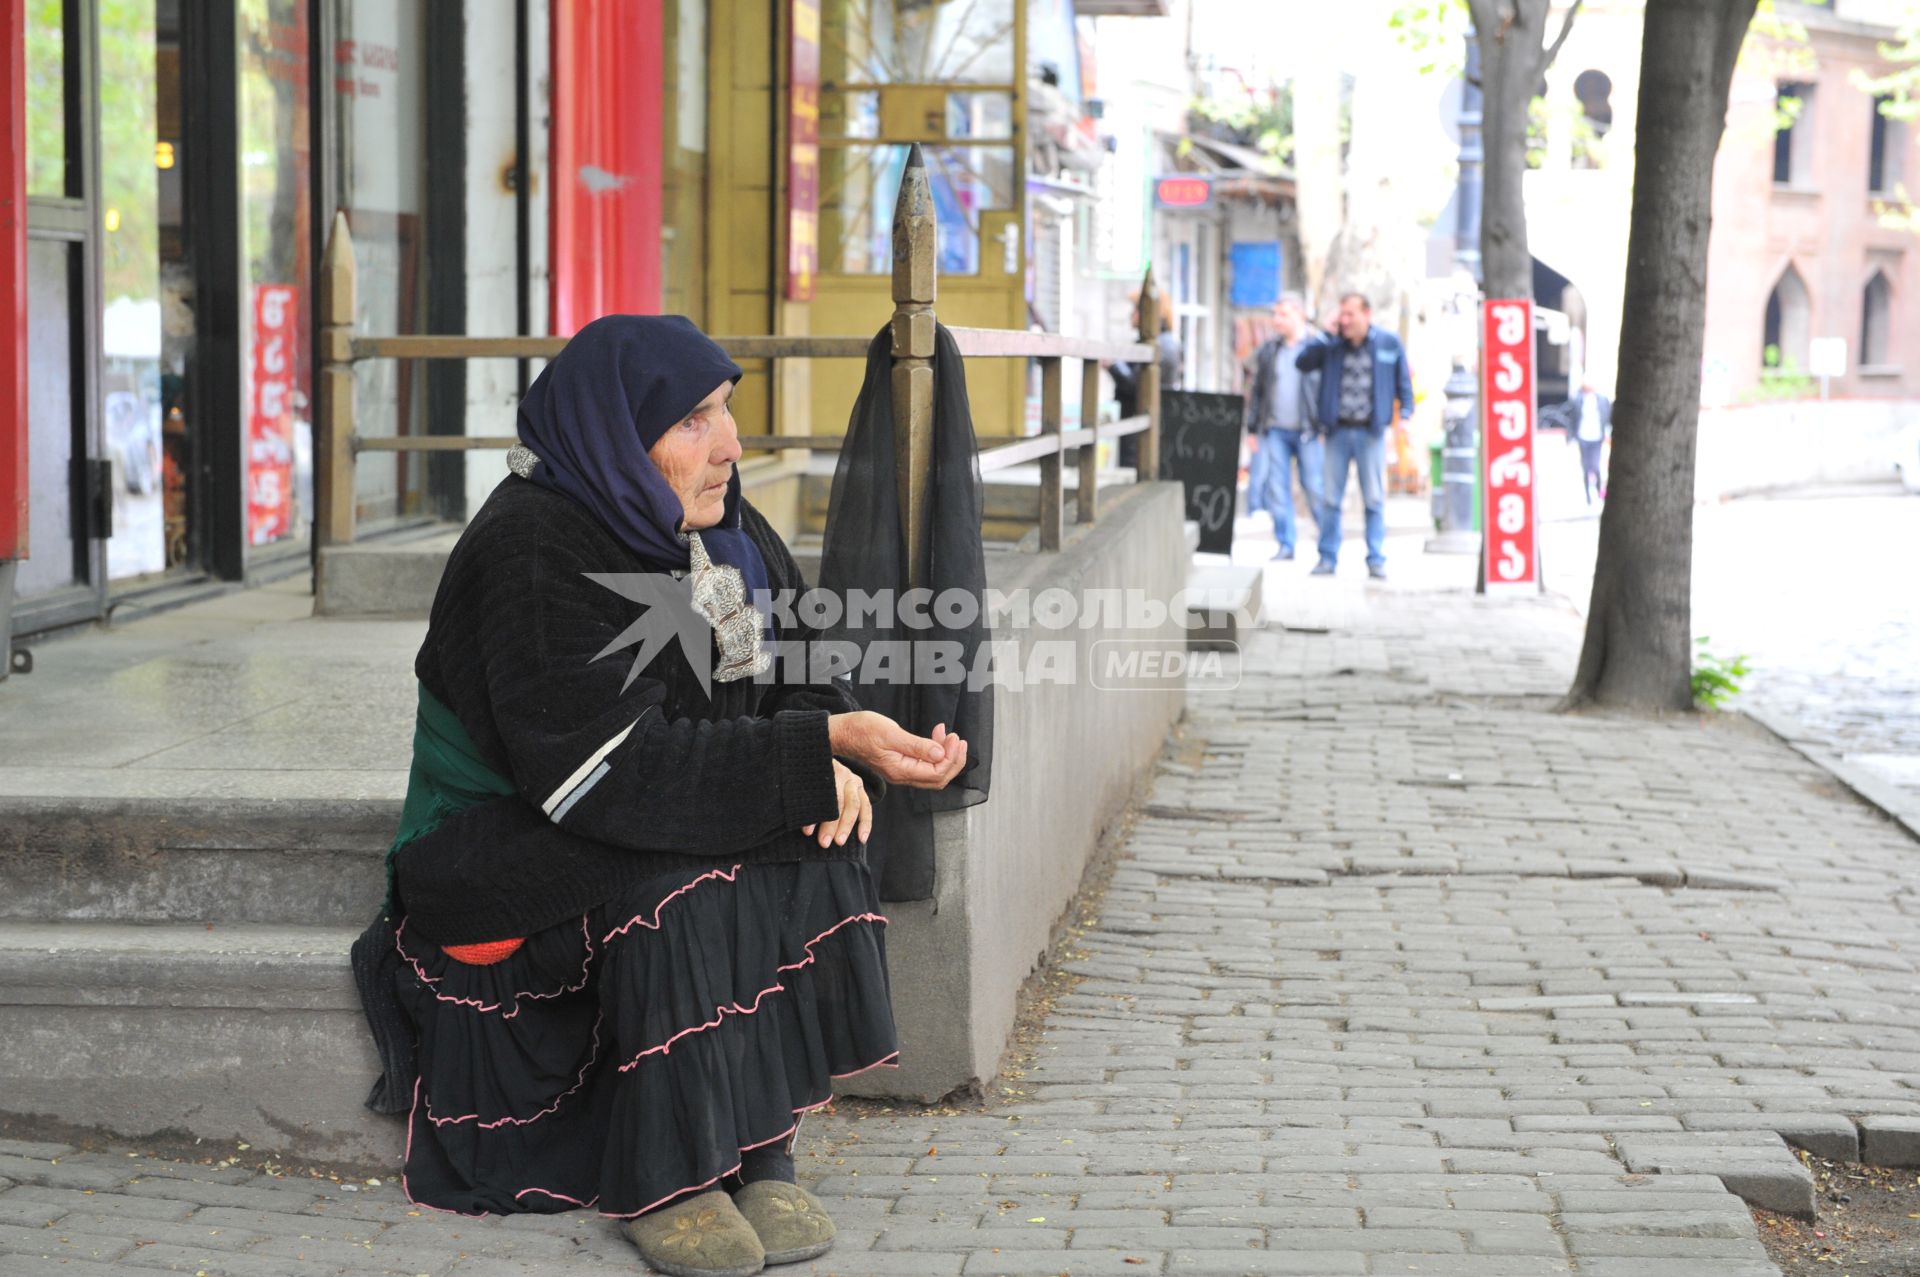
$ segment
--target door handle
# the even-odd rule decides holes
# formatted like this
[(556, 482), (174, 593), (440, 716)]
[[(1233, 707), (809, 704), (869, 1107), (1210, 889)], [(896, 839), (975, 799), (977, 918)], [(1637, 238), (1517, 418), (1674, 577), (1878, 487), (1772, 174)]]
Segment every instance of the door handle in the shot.
[(89, 538), (108, 539), (113, 536), (113, 478), (111, 461), (107, 459), (90, 459), (85, 461), (88, 534)]

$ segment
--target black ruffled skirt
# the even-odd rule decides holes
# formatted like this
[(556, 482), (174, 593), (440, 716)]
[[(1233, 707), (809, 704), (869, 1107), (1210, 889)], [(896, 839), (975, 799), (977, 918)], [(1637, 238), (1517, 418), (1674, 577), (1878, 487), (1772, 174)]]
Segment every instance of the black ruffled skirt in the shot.
[(400, 927), (400, 1001), (417, 1030), (418, 1079), (410, 1113), (403, 1186), (415, 1204), (462, 1213), (553, 1212), (591, 1206), (610, 1216), (632, 1216), (714, 1184), (738, 1167), (743, 1151), (788, 1139), (805, 1112), (828, 1102), (832, 1080), (893, 1062), (897, 1054), (884, 953), (884, 925), (869, 871), (857, 861), (736, 866), (659, 877), (576, 920), (537, 933), (506, 959), (485, 966), (461, 963)]

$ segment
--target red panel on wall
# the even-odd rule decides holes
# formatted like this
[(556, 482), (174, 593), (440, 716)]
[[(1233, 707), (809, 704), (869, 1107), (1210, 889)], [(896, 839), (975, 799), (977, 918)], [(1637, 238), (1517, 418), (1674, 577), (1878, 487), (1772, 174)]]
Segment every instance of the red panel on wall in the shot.
[(570, 335), (588, 321), (607, 313), (654, 313), (660, 308), (662, 283), (662, 0), (554, 0), (551, 11), (553, 76), (550, 325), (554, 334)]
[[(0, 561), (25, 557), (28, 521), (27, 474), (28, 455), (26, 217), (25, 188), (25, 0), (0, 0), (0, 84), (6, 86), (0, 92)], [(0, 601), (0, 617), (7, 611)]]

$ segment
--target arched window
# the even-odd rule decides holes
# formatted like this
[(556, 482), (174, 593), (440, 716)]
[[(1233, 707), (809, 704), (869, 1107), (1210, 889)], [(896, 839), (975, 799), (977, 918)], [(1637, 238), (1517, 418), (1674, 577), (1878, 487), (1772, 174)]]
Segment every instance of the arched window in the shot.
[(1863, 291), (1859, 354), (1859, 365), (1863, 368), (1886, 366), (1891, 362), (1890, 326), (1891, 312), (1891, 285), (1883, 271), (1876, 270)]
[(1762, 359), (1763, 369), (1804, 373), (1808, 363), (1808, 347), (1810, 332), (1810, 297), (1804, 281), (1795, 267), (1789, 265), (1778, 280), (1768, 299), (1764, 324)]

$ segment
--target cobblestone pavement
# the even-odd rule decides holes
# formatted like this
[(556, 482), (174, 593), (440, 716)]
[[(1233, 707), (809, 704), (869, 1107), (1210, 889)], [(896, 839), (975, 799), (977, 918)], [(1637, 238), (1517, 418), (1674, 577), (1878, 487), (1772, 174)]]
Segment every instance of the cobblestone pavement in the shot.
[[(1746, 1277), (1772, 1273), (1742, 1199), (1791, 1207), (1811, 1201), (1806, 1174), (1779, 1136), (1824, 1153), (1854, 1156), (1863, 1131), (1872, 1157), (1920, 1162), (1920, 991), (1914, 976), (1920, 845), (1797, 754), (1741, 720), (1651, 722), (1549, 712), (1575, 657), (1579, 621), (1562, 603), (1494, 605), (1409, 587), (1305, 579), (1302, 563), (1276, 572), (1277, 624), (1249, 640), (1241, 687), (1196, 699), (1118, 856), (1098, 912), (1072, 934), (1032, 1061), (985, 1107), (843, 1111), (807, 1124), (801, 1170), (843, 1225), (838, 1248), (805, 1271), (854, 1274), (1456, 1274), (1462, 1277)], [(609, 1224), (583, 1214), (474, 1222), (410, 1209), (392, 1181), (351, 1184), (12, 1143), (1, 1148), (0, 1276), (169, 1272), (252, 1275), (633, 1273), (639, 1266)]]
[[(1920, 543), (1920, 497), (1886, 487), (1793, 498), (1750, 499), (1696, 508), (1694, 626), (1718, 655), (1746, 654), (1753, 668), (1740, 703), (1790, 730), (1795, 737), (1876, 778), (1905, 817), (1920, 826), (1920, 648), (1920, 571), (1913, 570), (1909, 547)], [(1561, 501), (1546, 528), (1550, 585), (1581, 607), (1588, 599), (1597, 523)]]

